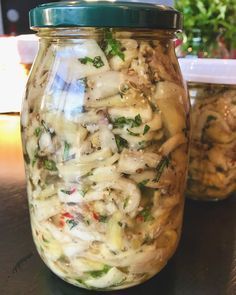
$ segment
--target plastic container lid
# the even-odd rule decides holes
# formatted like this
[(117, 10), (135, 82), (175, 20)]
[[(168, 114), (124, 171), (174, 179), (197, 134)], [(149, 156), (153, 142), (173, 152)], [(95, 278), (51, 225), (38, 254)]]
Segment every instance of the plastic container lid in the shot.
[(170, 7), (163, 5), (159, 5), (148, 3), (122, 2), (118, 1), (114, 2), (108, 1), (64, 1), (62, 2), (57, 2), (40, 5), (30, 11), (30, 24), (31, 28), (46, 27), (111, 27), (136, 28), (159, 29), (171, 29), (178, 30), (182, 29), (182, 17), (181, 13)]
[(179, 58), (179, 62), (184, 79), (188, 82), (197, 82), (206, 83), (221, 84), (225, 84), (236, 85), (236, 60), (230, 59), (224, 60), (226, 59), (204, 59), (198, 58), (194, 59), (186, 58)]

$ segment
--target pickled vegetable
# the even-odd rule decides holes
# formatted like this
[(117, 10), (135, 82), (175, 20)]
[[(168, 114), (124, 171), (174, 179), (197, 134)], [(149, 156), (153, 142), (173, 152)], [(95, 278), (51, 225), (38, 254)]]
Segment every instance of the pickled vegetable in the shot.
[(104, 290), (126, 288), (137, 284), (153, 276), (165, 265), (177, 246), (182, 222), (183, 196), (188, 150), (188, 103), (176, 61), (172, 55), (173, 47), (171, 42), (166, 40), (149, 42), (134, 38), (124, 39), (107, 30), (102, 39), (86, 40), (80, 39), (71, 44), (62, 40), (57, 44), (41, 40), (41, 50), (45, 57), (43, 61), (38, 57), (28, 83), (28, 88), (22, 114), (22, 136), (25, 143), (24, 154), (30, 160), (26, 165), (28, 184), (28, 191), (34, 241), (43, 260), (58, 276), (75, 285), (87, 288)]
[(188, 193), (190, 197), (205, 200), (219, 200), (228, 197), (232, 192), (236, 190), (236, 104), (236, 89), (234, 86), (202, 84), (190, 84), (190, 94), (195, 93), (192, 116), (193, 121), (192, 128), (193, 128), (192, 137), (188, 183)]

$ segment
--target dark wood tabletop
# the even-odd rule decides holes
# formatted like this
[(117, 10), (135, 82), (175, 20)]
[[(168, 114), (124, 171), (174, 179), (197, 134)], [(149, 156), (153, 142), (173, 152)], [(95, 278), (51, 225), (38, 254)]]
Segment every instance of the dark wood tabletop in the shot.
[[(124, 290), (108, 293), (120, 295), (140, 295), (145, 294), (154, 295), (236, 295), (236, 194), (224, 201), (212, 203), (199, 202), (188, 200), (186, 202), (182, 237), (177, 252), (162, 271), (151, 280), (139, 286)], [(88, 291), (71, 286), (58, 278), (47, 268), (39, 257), (34, 246), (31, 234), (27, 203), (24, 171), (21, 148), (19, 125), (19, 115), (12, 116), (0, 115), (0, 295), (74, 295), (101, 294), (105, 292)]]

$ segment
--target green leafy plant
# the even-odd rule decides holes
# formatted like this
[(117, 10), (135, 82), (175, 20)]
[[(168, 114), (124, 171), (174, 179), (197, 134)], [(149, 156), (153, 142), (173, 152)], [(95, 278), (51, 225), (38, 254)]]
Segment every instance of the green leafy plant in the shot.
[(177, 9), (183, 13), (184, 17), (184, 31), (187, 37), (187, 41), (185, 44), (185, 49), (191, 45), (194, 35), (194, 30), (199, 29), (201, 33), (202, 42), (205, 48), (212, 48), (217, 46), (217, 38), (220, 34), (223, 36), (228, 48), (236, 48), (236, 1), (234, 0), (175, 0), (175, 5)]

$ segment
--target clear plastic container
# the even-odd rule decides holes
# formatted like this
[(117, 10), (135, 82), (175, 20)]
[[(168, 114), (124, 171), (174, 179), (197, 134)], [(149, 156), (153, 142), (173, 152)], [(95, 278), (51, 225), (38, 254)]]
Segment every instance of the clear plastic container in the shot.
[(185, 77), (188, 82), (189, 93), (192, 106), (192, 140), (190, 152), (190, 158), (188, 179), (187, 194), (192, 198), (200, 200), (210, 200), (214, 201), (227, 198), (230, 194), (236, 190), (236, 60), (231, 60), (197, 59), (195, 60), (181, 60), (180, 64)]
[[(189, 104), (174, 50), (174, 32), (181, 24), (171, 24), (172, 14), (174, 23), (180, 16), (176, 11), (160, 6), (142, 4), (96, 3), (69, 3), (42, 5), (31, 13), (31, 22), (40, 39), (39, 52), (29, 77), (22, 113), (22, 133), (32, 230), (35, 243), (41, 257), (51, 270), (64, 280), (77, 286), (90, 289), (109, 290), (126, 288), (145, 281), (160, 271), (174, 253), (180, 237), (184, 201), (183, 196), (187, 167), (188, 150)], [(90, 13), (86, 19), (79, 18), (81, 6), (84, 14)], [(99, 15), (100, 28), (93, 17), (93, 12)], [(118, 17), (114, 24), (114, 14), (123, 12), (123, 18)], [(154, 22), (148, 23), (151, 14), (156, 17)], [(138, 19), (134, 24), (126, 14)], [(56, 21), (59, 14), (62, 26)], [(42, 17), (46, 12), (48, 22)], [(113, 28), (106, 28), (108, 21)], [(104, 18), (104, 13), (113, 17)], [(82, 23), (80, 27), (76, 20)]]

